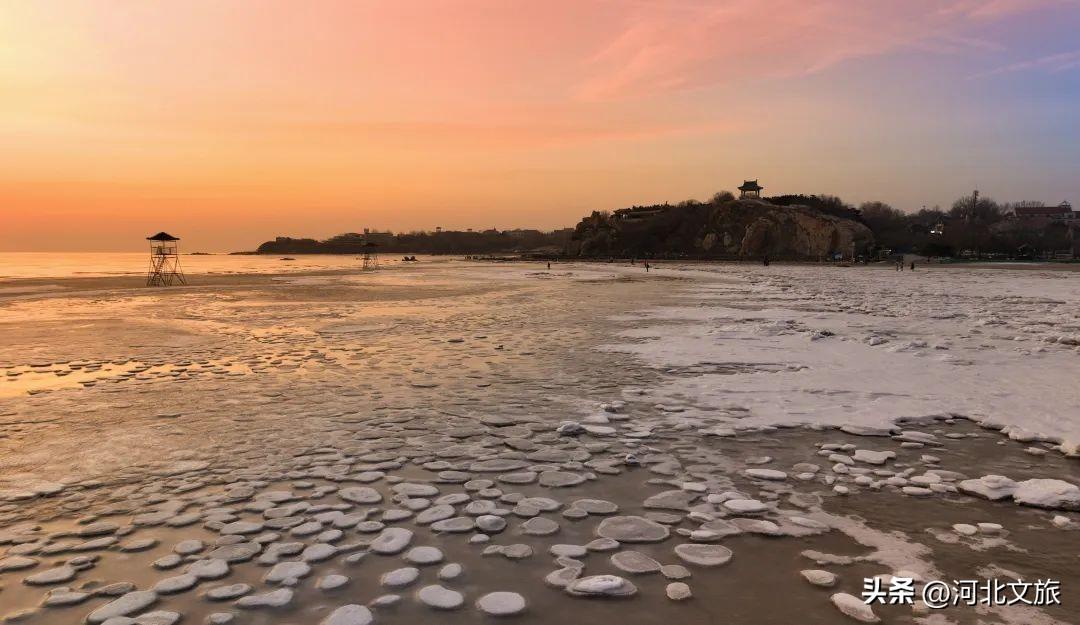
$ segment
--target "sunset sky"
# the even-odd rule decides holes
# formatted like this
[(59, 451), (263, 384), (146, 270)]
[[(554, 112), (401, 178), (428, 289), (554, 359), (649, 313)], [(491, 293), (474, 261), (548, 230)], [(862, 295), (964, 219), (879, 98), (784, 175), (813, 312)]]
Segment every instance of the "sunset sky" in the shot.
[(0, 250), (142, 250), (144, 236), (163, 229), (181, 236), (186, 250), (247, 250), (276, 235), (323, 237), (357, 229), (568, 227), (591, 210), (708, 196), (758, 177), (768, 193), (831, 193), (855, 203), (879, 198), (907, 211), (951, 201), (975, 188), (999, 200), (1080, 201), (1080, 4), (1073, 0), (557, 0), (371, 1), (215, 0), (4, 0), (0, 13)]

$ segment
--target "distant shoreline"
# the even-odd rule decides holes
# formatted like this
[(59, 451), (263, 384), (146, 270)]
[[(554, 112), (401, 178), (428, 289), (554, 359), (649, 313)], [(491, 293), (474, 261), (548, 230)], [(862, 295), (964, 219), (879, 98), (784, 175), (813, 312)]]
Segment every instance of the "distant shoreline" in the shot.
[[(0, 277), (0, 303), (14, 299), (48, 297), (57, 295), (78, 294), (87, 296), (104, 295), (113, 290), (144, 289), (147, 294), (182, 294), (208, 287), (225, 288), (246, 288), (277, 283), (283, 279), (310, 276), (361, 275), (361, 268), (298, 268), (290, 270), (283, 264), (280, 271), (250, 271), (210, 272), (188, 271), (189, 286), (164, 289), (145, 289), (145, 273), (137, 270), (108, 275), (76, 275), (37, 277)], [(764, 271), (792, 266), (832, 266), (839, 270), (861, 270), (894, 271), (895, 264), (887, 261), (864, 264), (773, 261), (768, 269), (758, 260), (731, 261), (685, 259), (681, 260), (650, 260), (654, 273), (685, 268), (728, 265), (760, 268)], [(1080, 272), (1080, 262), (1044, 261), (1013, 261), (973, 262), (916, 262), (916, 273), (967, 270)], [(553, 259), (510, 257), (501, 257), (466, 259), (458, 255), (442, 255), (439, 262), (456, 261), (472, 263), (526, 264), (543, 268), (548, 261), (552, 263), (552, 271), (577, 265), (615, 265), (621, 267), (629, 265), (629, 259), (612, 260), (596, 258)], [(417, 263), (403, 263), (381, 271), (422, 268), (427, 264), (422, 257)], [(636, 264), (644, 272), (642, 262)]]
[[(446, 257), (458, 257), (469, 260), (493, 260), (531, 262), (630, 262), (630, 257), (596, 255), (592, 256), (573, 256), (539, 253), (498, 252), (483, 253), (431, 252), (374, 252), (380, 256), (389, 257), (416, 255)], [(1058, 265), (1080, 265), (1080, 259), (1059, 259), (1015, 260), (934, 258), (915, 261), (919, 264), (927, 264), (937, 266), (957, 265), (962, 266), (982, 265), (995, 266), (1010, 265), (1025, 266)], [(645, 260), (652, 262), (678, 263), (759, 263), (761, 259), (754, 257), (723, 257), (669, 258), (654, 256), (634, 258), (639, 262)], [(817, 261), (805, 259), (782, 258), (769, 259), (772, 264), (796, 264), (800, 265), (841, 264), (873, 265), (885, 264), (891, 267), (895, 261), (887, 260), (853, 263), (849, 261)], [(358, 253), (324, 252), (290, 252), (289, 256), (356, 256)], [(254, 256), (269, 257), (282, 256), (278, 253), (247, 251), (222, 253), (231, 256)], [(204, 253), (191, 255), (216, 255)]]

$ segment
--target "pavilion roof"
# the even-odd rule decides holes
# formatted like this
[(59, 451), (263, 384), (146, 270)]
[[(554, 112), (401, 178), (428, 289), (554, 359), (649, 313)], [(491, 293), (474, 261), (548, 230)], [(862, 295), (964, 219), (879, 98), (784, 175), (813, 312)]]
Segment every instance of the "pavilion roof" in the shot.
[(763, 187), (759, 185), (757, 179), (753, 180), (748, 180), (744, 181), (743, 185), (737, 188), (741, 191), (758, 191), (763, 190)]

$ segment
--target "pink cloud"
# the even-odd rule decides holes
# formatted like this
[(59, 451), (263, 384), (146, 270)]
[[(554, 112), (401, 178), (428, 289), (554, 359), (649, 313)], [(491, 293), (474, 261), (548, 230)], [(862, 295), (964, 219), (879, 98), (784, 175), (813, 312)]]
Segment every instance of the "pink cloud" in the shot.
[(846, 61), (908, 49), (950, 53), (971, 49), (996, 48), (996, 44), (983, 40), (966, 32), (976, 23), (1075, 0), (958, 0), (945, 4), (936, 0), (911, 0), (902, 3), (852, 2), (845, 0), (730, 0), (723, 2), (700, 2), (674, 5), (638, 4), (626, 17), (623, 29), (585, 62), (591, 73), (577, 91), (583, 99), (600, 100), (752, 81), (756, 79), (800, 75), (824, 71)]

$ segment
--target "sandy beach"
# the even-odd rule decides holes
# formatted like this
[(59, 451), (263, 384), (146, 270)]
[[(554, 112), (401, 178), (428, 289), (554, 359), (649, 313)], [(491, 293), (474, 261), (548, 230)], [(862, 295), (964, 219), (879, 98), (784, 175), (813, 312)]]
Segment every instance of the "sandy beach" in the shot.
[[(366, 273), (329, 265), (298, 270), (191, 274), (188, 287), (145, 289), (139, 275), (27, 276), (0, 285), (0, 619), (49, 625), (198, 623), (362, 625), (368, 623), (583, 623), (615, 618), (624, 623), (977, 623), (1041, 624), (1080, 623), (1074, 603), (1080, 583), (1080, 366), (1080, 274), (1048, 267), (928, 267), (902, 273), (870, 267), (658, 263), (647, 273), (639, 266), (596, 263), (485, 263), (427, 258)], [(939, 580), (1056, 580), (1060, 605), (862, 605), (864, 579)]]

